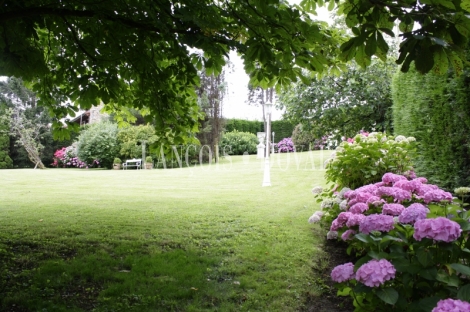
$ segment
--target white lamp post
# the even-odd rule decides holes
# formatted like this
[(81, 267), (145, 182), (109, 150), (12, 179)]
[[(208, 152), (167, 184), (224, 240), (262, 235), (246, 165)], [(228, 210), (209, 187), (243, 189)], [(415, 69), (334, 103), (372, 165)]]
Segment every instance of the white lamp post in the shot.
[(267, 125), (265, 130), (266, 136), (266, 153), (264, 170), (264, 174), (262, 186), (264, 187), (267, 186), (271, 186), (270, 173), (270, 136), (270, 132), (271, 114), (272, 104), (268, 103), (264, 103), (265, 113), (265, 117), (267, 121), (266, 124)]

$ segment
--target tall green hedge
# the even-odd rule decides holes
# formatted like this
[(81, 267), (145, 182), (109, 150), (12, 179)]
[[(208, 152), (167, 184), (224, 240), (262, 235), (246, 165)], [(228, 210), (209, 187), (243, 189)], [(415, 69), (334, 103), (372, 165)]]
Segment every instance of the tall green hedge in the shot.
[[(264, 132), (264, 121), (254, 121), (238, 119), (225, 119), (225, 132), (232, 132), (234, 131), (254, 133), (256, 136), (257, 132)], [(273, 121), (271, 126), (272, 130), (271, 132), (275, 132), (275, 141), (278, 142), (284, 138), (291, 137), (294, 129), (295, 125), (285, 120), (276, 120), (278, 121)]]
[(263, 132), (263, 127), (264, 129), (263, 122), (261, 121), (243, 120), (241, 119), (226, 119), (225, 122), (225, 132), (232, 132), (236, 131), (241, 132), (247, 132), (252, 133), (256, 135), (257, 132)]
[[(11, 168), (13, 164), (12, 160), (9, 156), (9, 147), (10, 143), (9, 134), (9, 124), (5, 123), (0, 123), (0, 169), (6, 169)], [(5, 109), (6, 111), (6, 105), (0, 102), (0, 114), (6, 114)]]
[(470, 71), (466, 70), (459, 78), (450, 71), (447, 76), (437, 76), (432, 74), (422, 75), (410, 69), (407, 74), (399, 72), (395, 75), (392, 83), (393, 109), (393, 116), (395, 133), (415, 137), (419, 145), (417, 158), (415, 162), (415, 167), (418, 174), (427, 177), (431, 182), (449, 190), (459, 186), (470, 186)]

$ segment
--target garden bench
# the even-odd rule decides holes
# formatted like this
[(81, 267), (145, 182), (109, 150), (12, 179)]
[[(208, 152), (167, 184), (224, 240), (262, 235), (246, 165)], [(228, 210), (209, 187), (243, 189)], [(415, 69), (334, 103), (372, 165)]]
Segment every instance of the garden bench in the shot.
[(130, 159), (125, 161), (125, 163), (123, 163), (123, 170), (126, 169), (130, 167), (136, 167), (137, 169), (141, 169), (142, 161), (141, 159), (137, 159), (133, 158), (135, 159)]

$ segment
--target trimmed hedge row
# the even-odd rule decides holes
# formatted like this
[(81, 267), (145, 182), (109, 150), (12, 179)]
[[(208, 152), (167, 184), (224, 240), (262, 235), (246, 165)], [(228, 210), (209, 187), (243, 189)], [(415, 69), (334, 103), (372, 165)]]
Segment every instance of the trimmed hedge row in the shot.
[(428, 177), (431, 183), (437, 184), (448, 190), (452, 190), (457, 187), (470, 185), (470, 71), (466, 71), (459, 77), (455, 77), (454, 73), (450, 71), (447, 75), (441, 76), (430, 74), (422, 75), (411, 69), (407, 74), (399, 72), (395, 75), (392, 83), (393, 109), (393, 116), (395, 133), (415, 137), (419, 145), (420, 152), (415, 161), (415, 167), (418, 175)]
[[(256, 136), (257, 132), (264, 132), (264, 121), (254, 121), (238, 119), (225, 119), (225, 132), (232, 132), (234, 131), (254, 133)], [(275, 121), (272, 121), (271, 127), (273, 132), (275, 132), (275, 141), (279, 141), (284, 138), (291, 137), (294, 129), (295, 125), (285, 120), (279, 120)]]

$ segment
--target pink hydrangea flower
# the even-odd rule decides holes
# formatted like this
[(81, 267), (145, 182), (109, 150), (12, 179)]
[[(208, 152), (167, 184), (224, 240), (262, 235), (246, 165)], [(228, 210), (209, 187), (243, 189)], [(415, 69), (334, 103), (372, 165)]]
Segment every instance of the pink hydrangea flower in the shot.
[(350, 199), (352, 200), (349, 200), (348, 204), (350, 207), (359, 202), (355, 199)]
[(393, 216), (391, 216), (380, 214), (372, 214), (367, 216), (360, 222), (359, 227), (360, 232), (368, 234), (372, 231), (376, 231), (387, 232), (393, 229), (394, 225)]
[(353, 199), (356, 195), (355, 191), (351, 190), (347, 191), (346, 191), (343, 196), (345, 197), (343, 198), (352, 199)]
[(359, 202), (350, 207), (349, 212), (353, 213), (354, 214), (361, 214), (369, 209), (369, 206), (367, 204), (360, 202)]
[(432, 219), (425, 219), (416, 221), (414, 225), (415, 232), (414, 232), (413, 236), (417, 241), (421, 241), (424, 238), (429, 238), (438, 241), (450, 242), (454, 241), (460, 237), (462, 230), (459, 224), (454, 221), (448, 219), (443, 217), (439, 217)]
[(370, 197), (369, 197), (367, 201), (366, 200), (366, 204), (371, 204), (375, 206), (379, 203), (383, 203), (380, 197), (374, 195)]
[(347, 222), (346, 221), (346, 226), (349, 227), (358, 226), (360, 223), (366, 216), (362, 214), (352, 214), (349, 218)]
[(345, 264), (339, 265), (334, 268), (331, 273), (331, 277), (333, 281), (340, 283), (351, 279), (354, 278), (354, 264), (350, 262)]
[(425, 178), (423, 177), (417, 177), (419, 178), (414, 178), (413, 181), (417, 181), (423, 184), (425, 184), (429, 181)]
[(437, 306), (431, 311), (434, 312), (451, 312), (470, 311), (470, 303), (459, 300), (448, 298), (450, 299), (446, 299), (440, 300), (437, 304)]
[(431, 190), (425, 193), (424, 196), (424, 202), (427, 203), (434, 202), (447, 201), (451, 202), (452, 200), (452, 194), (439, 189), (435, 189), (437, 190)]
[(350, 229), (346, 231), (341, 235), (342, 240), (345, 241), (352, 239), (353, 235), (357, 234), (355, 230)]
[(394, 197), (396, 202), (400, 203), (404, 201), (405, 200), (411, 200), (412, 198), (412, 193), (409, 191), (401, 189), (397, 189), (393, 196)]
[(420, 196), (424, 196), (425, 194), (426, 193), (433, 190), (438, 190), (439, 188), (438, 186), (431, 184), (421, 184), (418, 190), (416, 190), (416, 193)]
[(412, 196), (411, 192), (409, 191), (404, 190), (400, 188), (394, 187), (382, 187), (378, 188), (377, 193), (380, 196), (389, 196), (394, 198), (396, 202), (401, 202), (405, 200), (411, 200)]
[(399, 180), (392, 185), (395, 187), (400, 188), (407, 191), (413, 192), (417, 190), (421, 187), (422, 184), (418, 181), (414, 180), (410, 181), (404, 180)]
[(356, 195), (355, 200), (362, 203), (366, 203), (369, 198), (373, 196), (374, 195), (368, 192), (363, 192), (365, 191), (360, 192), (356, 190)]
[(399, 204), (384, 204), (382, 209), (382, 213), (387, 215), (398, 216), (402, 213), (405, 208), (403, 205)]
[(380, 196), (393, 196), (394, 193), (396, 189), (395, 189), (392, 187), (382, 186), (384, 187), (379, 187), (377, 190), (377, 194)]
[(389, 172), (390, 173), (385, 173), (382, 178), (382, 182), (389, 184), (392, 184), (400, 180), (407, 180), (407, 178), (405, 176), (396, 174)]
[(356, 275), (356, 280), (360, 281), (365, 285), (371, 287), (377, 287), (385, 283), (385, 281), (393, 279), (395, 276), (396, 270), (390, 262), (385, 259), (377, 260), (374, 259), (364, 264), (357, 270)]
[(338, 220), (339, 219), (334, 219), (336, 220), (333, 220), (331, 225), (330, 227), (330, 231), (336, 231), (340, 229), (340, 228), (344, 226), (344, 225), (339, 223)]
[(339, 223), (343, 225), (345, 225), (347, 221), (350, 217), (353, 214), (349, 212), (341, 212), (338, 216), (337, 218)]
[(407, 208), (403, 210), (398, 219), (400, 223), (413, 223), (421, 219), (425, 219), (427, 215), (430, 211), (428, 208), (423, 205), (419, 203), (413, 203)]
[(341, 212), (335, 220), (334, 219), (330, 227), (330, 231), (336, 231), (342, 227), (346, 225), (346, 223), (352, 214), (351, 212)]
[(366, 193), (375, 194), (373, 193), (377, 190), (378, 186), (373, 184), (369, 184), (360, 187), (355, 190), (356, 195), (357, 194), (360, 193)]

